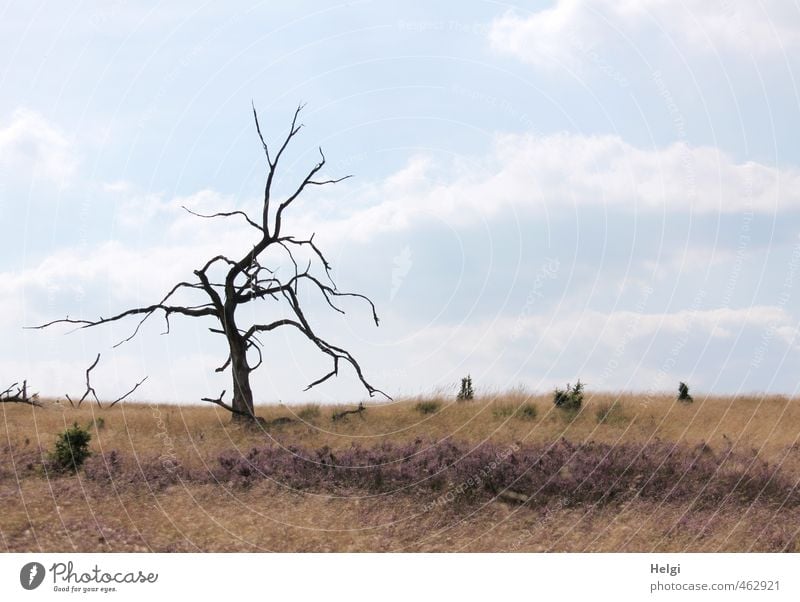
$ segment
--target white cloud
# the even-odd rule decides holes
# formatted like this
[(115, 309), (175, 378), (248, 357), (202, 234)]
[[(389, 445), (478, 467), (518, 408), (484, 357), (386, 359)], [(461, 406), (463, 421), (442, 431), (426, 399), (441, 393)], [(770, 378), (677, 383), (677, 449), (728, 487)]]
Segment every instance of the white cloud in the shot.
[(368, 239), (383, 232), (402, 230), (423, 220), (440, 220), (452, 227), (484, 220), (501, 213), (544, 213), (572, 212), (579, 206), (616, 208), (628, 211), (715, 213), (735, 213), (745, 211), (764, 213), (800, 208), (800, 170), (793, 168), (780, 169), (754, 162), (739, 163), (717, 148), (676, 143), (660, 148), (640, 148), (613, 135), (595, 136), (560, 133), (547, 136), (524, 134), (497, 135), (488, 154), (473, 160), (459, 159), (435, 172), (432, 159), (412, 158), (407, 166), (380, 184), (366, 187), (359, 194), (377, 203), (344, 216), (305, 215), (304, 226), (334, 240), (345, 238)]
[(188, 196), (166, 198), (162, 192), (139, 193), (122, 184), (104, 185), (104, 191), (123, 197), (118, 201), (116, 213), (116, 222), (120, 227), (133, 229), (140, 228), (154, 229), (169, 226), (172, 235), (190, 235), (192, 240), (208, 239), (209, 231), (222, 225), (242, 225), (238, 218), (228, 218), (232, 222), (222, 222), (223, 218), (213, 218), (220, 221), (205, 220), (189, 213), (186, 209), (203, 214), (209, 214), (236, 209), (242, 209), (233, 198), (209, 189), (202, 189)]
[(4, 126), (0, 126), (0, 162), (7, 171), (2, 177), (7, 179), (13, 175), (24, 174), (46, 178), (62, 184), (72, 176), (77, 166), (78, 162), (74, 146), (62, 131), (50, 123), (40, 114), (27, 109), (18, 109), (12, 115), (10, 121)]
[(561, 351), (572, 341), (583, 343), (587, 341), (602, 348), (611, 348), (633, 340), (652, 338), (663, 334), (690, 333), (701, 337), (729, 338), (746, 328), (768, 329), (786, 344), (793, 344), (796, 338), (796, 322), (785, 309), (775, 306), (756, 306), (748, 308), (719, 308), (699, 310), (687, 309), (674, 312), (650, 313), (625, 310), (609, 312), (592, 310), (561, 312), (554, 315), (523, 315), (517, 318), (503, 316), (478, 324), (471, 322), (467, 325), (434, 327), (418, 334), (423, 340), (456, 342), (465, 350), (480, 349), (482, 353), (493, 356), (521, 341), (527, 346), (534, 340), (546, 351)]
[(728, 249), (708, 246), (697, 246), (691, 247), (687, 246), (678, 250), (667, 248), (662, 249), (662, 254), (657, 258), (646, 258), (640, 263), (649, 272), (658, 272), (660, 278), (678, 275), (697, 266), (702, 266), (706, 269), (719, 266), (731, 265), (736, 259), (736, 253)]
[(546, 343), (557, 345), (577, 336), (582, 340), (599, 341), (602, 346), (614, 347), (627, 340), (655, 337), (664, 333), (692, 333), (701, 337), (730, 338), (737, 332), (747, 328), (781, 328), (780, 337), (787, 345), (793, 342), (794, 320), (783, 308), (772, 306), (756, 306), (748, 308), (719, 308), (703, 310), (684, 310), (666, 313), (640, 313), (632, 311), (621, 311), (606, 313), (590, 310), (562, 318), (550, 324), (542, 317), (530, 317), (522, 322), (523, 330), (530, 333), (542, 332)]
[[(439, 370), (454, 373), (469, 366), (482, 366), (478, 379), (506, 383), (535, 376), (546, 382), (564, 377), (591, 376), (593, 385), (601, 387), (650, 387), (658, 368), (674, 352), (711, 382), (728, 368), (723, 361), (754, 360), (766, 336), (775, 348), (790, 347), (793, 358), (797, 353), (797, 322), (784, 308), (772, 306), (756, 306), (749, 308), (717, 308), (658, 313), (642, 313), (628, 310), (605, 312), (589, 309), (582, 311), (557, 311), (547, 314), (513, 317), (504, 314), (493, 319), (429, 327), (419, 331), (404, 346), (404, 351), (416, 358), (423, 357)], [(706, 347), (715, 343), (736, 348), (732, 359), (718, 354), (706, 354)], [(610, 366), (614, 367), (613, 373), (603, 372)]]
[[(798, 353), (796, 320), (783, 308), (774, 306), (756, 306), (749, 308), (719, 308), (662, 312), (563, 310), (545, 315), (522, 315), (516, 318), (508, 312), (494, 318), (465, 320), (462, 324), (437, 324), (414, 330), (414, 325), (407, 325), (409, 336), (398, 345), (398, 358), (409, 357), (414, 374), (424, 374), (424, 383), (458, 382), (456, 378), (470, 371), (482, 387), (498, 387), (501, 391), (521, 381), (540, 390), (581, 376), (596, 390), (619, 388), (637, 390), (672, 388), (671, 379), (693, 373), (692, 381), (711, 387), (723, 373), (734, 377), (723, 386), (738, 387), (736, 368), (744, 362), (754, 362), (770, 348), (781, 355), (787, 350), (793, 358)], [(764, 365), (765, 373), (772, 378), (772, 367)]]
[(573, 68), (584, 62), (597, 58), (593, 50), (607, 41), (627, 39), (638, 45), (643, 45), (663, 35), (671, 39), (681, 48), (688, 47), (704, 51), (735, 51), (764, 56), (794, 49), (800, 42), (800, 12), (792, 3), (775, 0), (756, 2), (742, 0), (725, 3), (708, 2), (704, 0), (687, 0), (678, 3), (665, 0), (558, 0), (553, 6), (525, 17), (510, 11), (493, 21), (489, 31), (489, 39), (494, 49), (543, 68), (558, 69), (567, 66)]

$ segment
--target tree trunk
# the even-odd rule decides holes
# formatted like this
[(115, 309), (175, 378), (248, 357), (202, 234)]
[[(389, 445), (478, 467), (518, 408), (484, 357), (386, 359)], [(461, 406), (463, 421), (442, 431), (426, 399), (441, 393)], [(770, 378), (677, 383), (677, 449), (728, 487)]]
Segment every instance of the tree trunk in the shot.
[(233, 382), (233, 394), (232, 407), (234, 411), (232, 418), (235, 421), (251, 421), (255, 419), (252, 392), (249, 380), (249, 376), (251, 370), (247, 362), (245, 342), (241, 341), (230, 341), (231, 363)]

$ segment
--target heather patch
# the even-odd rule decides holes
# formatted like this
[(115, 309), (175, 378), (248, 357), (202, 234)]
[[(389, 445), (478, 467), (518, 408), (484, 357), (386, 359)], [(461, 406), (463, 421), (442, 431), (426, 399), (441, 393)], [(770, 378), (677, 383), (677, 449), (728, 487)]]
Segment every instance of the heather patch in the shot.
[[(368, 447), (355, 445), (345, 449), (317, 448), (274, 444), (252, 447), (247, 451), (225, 450), (204, 468), (189, 467), (172, 457), (136, 457), (113, 451), (88, 457), (81, 472), (90, 481), (120, 488), (146, 486), (159, 491), (178, 484), (217, 484), (234, 488), (248, 488), (265, 480), (293, 490), (343, 495), (420, 494), (441, 504), (464, 504), (499, 499), (532, 505), (545, 505), (555, 500), (562, 506), (611, 503), (637, 499), (661, 502), (689, 502), (701, 507), (759, 502), (797, 506), (800, 496), (791, 477), (751, 452), (735, 452), (729, 449), (715, 450), (705, 443), (690, 447), (655, 441), (643, 444), (574, 443), (563, 439), (551, 444), (506, 444), (484, 443), (476, 446), (452, 441), (435, 442), (419, 440), (404, 444), (384, 443)], [(13, 452), (24, 467), (34, 460), (33, 449)]]
[(643, 445), (627, 444), (612, 445), (592, 442), (578, 445), (562, 439), (552, 445), (504, 446), (487, 443), (476, 447), (446, 441), (438, 444), (419, 441), (405, 445), (383, 444), (372, 448), (355, 446), (336, 452), (326, 448), (311, 451), (296, 447), (265, 446), (253, 448), (246, 454), (227, 452), (221, 454), (214, 476), (221, 481), (244, 487), (265, 478), (295, 489), (334, 490), (352, 489), (376, 493), (385, 493), (403, 490), (453, 493), (452, 498), (479, 500), (513, 492), (517, 500), (543, 504), (555, 498), (566, 504), (601, 503), (639, 498), (669, 502), (692, 501), (702, 505), (715, 505), (725, 502), (750, 503), (757, 500), (797, 505), (800, 496), (789, 479), (754, 453), (715, 452), (706, 443), (689, 448), (657, 441)]

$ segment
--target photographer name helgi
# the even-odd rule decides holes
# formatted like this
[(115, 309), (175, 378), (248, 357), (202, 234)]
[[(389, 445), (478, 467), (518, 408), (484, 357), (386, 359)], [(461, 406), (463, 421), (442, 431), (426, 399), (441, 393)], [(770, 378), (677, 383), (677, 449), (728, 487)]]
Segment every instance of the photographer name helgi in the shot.
[(53, 591), (67, 593), (111, 593), (119, 590), (119, 586), (123, 584), (152, 584), (158, 580), (160, 574), (151, 572), (147, 573), (141, 570), (124, 572), (120, 571), (112, 572), (103, 570), (96, 563), (93, 568), (85, 571), (76, 569), (72, 561), (65, 562), (54, 562), (47, 571), (42, 564), (37, 562), (31, 562), (24, 565), (20, 572), (20, 583), (25, 590), (37, 589), (45, 580), (46, 572), (51, 573)]

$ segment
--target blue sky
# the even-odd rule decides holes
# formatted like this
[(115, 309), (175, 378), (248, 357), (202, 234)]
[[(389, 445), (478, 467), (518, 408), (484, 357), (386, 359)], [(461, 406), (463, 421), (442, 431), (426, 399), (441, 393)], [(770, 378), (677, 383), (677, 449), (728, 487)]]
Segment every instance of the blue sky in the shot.
[[(396, 396), (452, 390), (470, 372), (480, 393), (522, 386), (542, 392), (580, 377), (590, 390), (672, 391), (682, 379), (700, 393), (797, 392), (800, 244), (800, 99), (796, 78), (800, 45), (800, 6), (793, 2), (560, 0), (513, 5), (490, 2), (391, 3), (382, 1), (269, 3), (8, 3), (0, 9), (0, 220), (4, 231), (0, 270), (0, 376), (9, 383), (24, 378), (45, 395), (76, 394), (97, 351), (104, 355), (94, 375), (99, 394), (112, 399), (148, 374), (141, 399), (190, 402), (230, 387), (227, 376), (212, 372), (227, 356), (223, 341), (208, 332), (208, 322), (175, 319), (168, 337), (157, 320), (122, 348), (110, 347), (135, 325), (128, 323), (79, 332), (22, 330), (22, 326), (65, 316), (97, 317), (156, 300), (215, 253), (246, 248), (251, 235), (238, 222), (195, 219), (181, 210), (256, 210), (265, 173), (249, 104), (255, 102), (268, 140), (285, 136), (294, 107), (302, 100), (304, 129), (287, 154), (277, 187), (285, 193), (314, 164), (319, 144), (328, 156), (328, 176), (356, 175), (340, 185), (311, 191), (292, 206), (285, 228), (298, 236), (313, 233), (331, 259), (339, 286), (372, 296), (383, 322), (375, 329), (366, 308), (353, 301), (344, 319), (310, 297), (308, 313), (320, 332), (354, 352), (374, 385)], [(303, 387), (329, 369), (326, 359), (292, 332), (277, 332), (266, 341), (265, 364), (254, 378), (256, 402), (360, 399), (364, 394), (351, 371), (307, 394)], [(246, 308), (248, 319), (268, 320), (273, 306)]]

